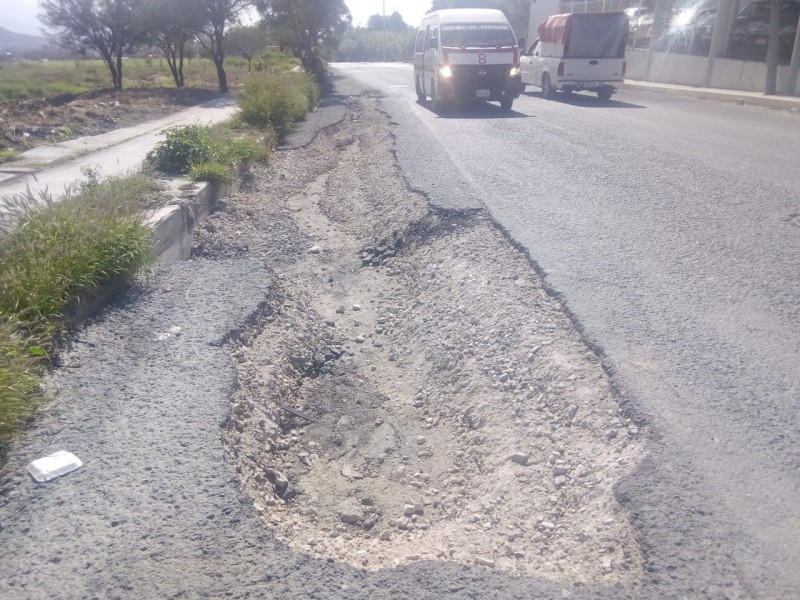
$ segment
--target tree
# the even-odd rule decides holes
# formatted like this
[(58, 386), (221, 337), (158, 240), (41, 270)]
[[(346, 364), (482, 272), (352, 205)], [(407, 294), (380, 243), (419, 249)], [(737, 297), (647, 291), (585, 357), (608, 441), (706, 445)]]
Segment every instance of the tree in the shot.
[(321, 77), (323, 75), (320, 54), (323, 47), (335, 48), (351, 22), (351, 16), (344, 0), (257, 0), (256, 5), (269, 29), (281, 47), (290, 49), (295, 56), (300, 59), (305, 69)]
[(266, 49), (269, 44), (266, 31), (262, 27), (256, 26), (243, 26), (230, 29), (227, 35), (227, 46), (230, 53), (240, 56), (248, 61), (248, 71), (251, 71), (251, 60), (258, 54)]
[(41, 18), (43, 24), (54, 30), (60, 45), (65, 48), (84, 53), (91, 48), (98, 52), (111, 74), (113, 87), (118, 90), (123, 89), (123, 65), (122, 58), (143, 41), (146, 36), (139, 20), (135, 16), (141, 8), (142, 0), (40, 0)]
[(370, 16), (367, 25), (367, 29), (374, 30), (384, 30), (398, 32), (403, 32), (408, 30), (410, 26), (404, 22), (402, 16), (399, 12), (396, 11), (387, 17), (377, 14)]
[(184, 75), (183, 71), (184, 61), (191, 53), (191, 42), (204, 23), (205, 17), (197, 0), (145, 0), (140, 17), (144, 29), (148, 32), (147, 41), (160, 49), (167, 60), (168, 65), (178, 88), (184, 87)]
[(225, 93), (229, 91), (227, 83), (227, 76), (224, 69), (225, 45), (225, 29), (228, 25), (238, 23), (243, 11), (253, 6), (253, 0), (193, 0), (199, 2), (204, 18), (204, 23), (198, 33), (198, 40), (205, 49), (209, 52), (217, 70), (219, 85), (219, 91)]

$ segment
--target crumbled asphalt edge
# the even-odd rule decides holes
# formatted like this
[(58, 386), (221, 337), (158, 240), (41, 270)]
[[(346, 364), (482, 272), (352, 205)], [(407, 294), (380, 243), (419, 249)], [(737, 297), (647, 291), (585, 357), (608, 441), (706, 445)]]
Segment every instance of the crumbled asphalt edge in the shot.
[(322, 100), (319, 107), (306, 115), (305, 119), (297, 124), (295, 130), (276, 146), (279, 151), (300, 149), (312, 143), (319, 132), (341, 122), (346, 116), (347, 112), (345, 99), (339, 96), (331, 96)]
[[(403, 247), (409, 247), (407, 241), (412, 238), (418, 238), (418, 242), (424, 243), (424, 238), (432, 236), (436, 237), (443, 234), (440, 227), (436, 226), (432, 227), (431, 220), (445, 219), (444, 227), (447, 228), (451, 220), (458, 221), (460, 226), (472, 226), (476, 216), (484, 215), (485, 211), (475, 210), (465, 210), (445, 209), (429, 206), (429, 213), (424, 217), (406, 227), (405, 232), (399, 236), (404, 240)], [(304, 369), (293, 368), (295, 380), (294, 386), (289, 386), (296, 390), (299, 389), (312, 367), (312, 361), (307, 361)], [(311, 343), (296, 354), (304, 353), (308, 356), (312, 356), (321, 349), (324, 350), (324, 345), (332, 342), (326, 335), (316, 347), (311, 348)], [(374, 244), (386, 246), (385, 250), (395, 248), (391, 241), (378, 240)], [(597, 597), (605, 593), (599, 588), (595, 588), (592, 597)], [(359, 108), (358, 103), (351, 103), (350, 108), (355, 110)], [(615, 587), (615, 595), (619, 597), (620, 589)], [(281, 429), (285, 429), (286, 425), (280, 425)], [(488, 218), (484, 221), (490, 222)]]
[[(598, 359), (610, 381), (612, 393), (620, 408), (622, 414), (640, 427), (640, 436), (645, 444), (645, 455), (637, 467), (618, 482), (614, 489), (616, 500), (628, 512), (630, 521), (634, 527), (644, 562), (644, 578), (636, 596), (646, 597), (698, 592), (708, 598), (753, 598), (752, 593), (741, 584), (742, 580), (735, 556), (710, 538), (697, 539), (696, 531), (709, 531), (707, 509), (689, 495), (683, 499), (685, 511), (666, 501), (664, 495), (671, 490), (684, 489), (692, 466), (676, 450), (664, 446), (658, 431), (651, 427), (651, 418), (637, 397), (627, 391), (625, 382), (621, 382), (615, 366), (599, 340), (590, 335), (562, 292), (553, 286), (545, 271), (533, 257), (530, 250), (515, 239), (484, 205), (482, 210), (490, 221), (515, 249), (521, 253), (536, 274), (547, 294), (557, 300), (583, 342)], [(395, 164), (401, 164), (397, 149), (398, 136), (395, 129), (398, 125), (387, 110), (382, 112), (390, 122), (389, 133), (392, 139), (392, 151)], [(682, 540), (693, 539), (702, 549), (702, 560), (684, 550)], [(407, 173), (400, 171), (408, 189), (423, 196), (433, 206), (433, 198), (424, 190), (412, 185)], [(677, 531), (669, 536), (670, 542), (666, 542), (662, 530), (666, 522)], [(374, 91), (361, 94), (381, 100), (384, 94)], [(705, 582), (698, 590), (697, 581)]]
[[(712, 539), (697, 540), (694, 531), (709, 530), (704, 518), (710, 516), (705, 507), (695, 502), (685, 510), (670, 509), (652, 490), (665, 487), (666, 479), (673, 479), (672, 489), (682, 489), (685, 484), (685, 473), (691, 472), (691, 466), (671, 449), (664, 447), (659, 433), (651, 427), (651, 417), (646, 412), (638, 398), (626, 391), (626, 386), (620, 380), (615, 366), (599, 340), (588, 334), (583, 323), (572, 309), (566, 296), (559, 290), (552, 286), (546, 272), (532, 256), (530, 250), (517, 241), (507, 229), (487, 209), (486, 214), (495, 227), (526, 260), (541, 282), (548, 295), (556, 300), (585, 345), (598, 359), (611, 384), (611, 391), (620, 408), (621, 414), (630, 419), (639, 427), (639, 436), (645, 443), (645, 454), (640, 464), (618, 482), (614, 490), (616, 501), (628, 512), (630, 521), (637, 532), (636, 538), (642, 552), (645, 574), (642, 593), (652, 585), (657, 589), (671, 579), (682, 589), (685, 585), (692, 593), (695, 581), (707, 582), (700, 591), (706, 598), (752, 598), (753, 594), (741, 582), (740, 570), (735, 557)], [(671, 547), (661, 542), (663, 523), (670, 523), (684, 539), (692, 538), (704, 547), (706, 560), (699, 560), (678, 547)], [(664, 465), (680, 462), (680, 467), (665, 469)]]

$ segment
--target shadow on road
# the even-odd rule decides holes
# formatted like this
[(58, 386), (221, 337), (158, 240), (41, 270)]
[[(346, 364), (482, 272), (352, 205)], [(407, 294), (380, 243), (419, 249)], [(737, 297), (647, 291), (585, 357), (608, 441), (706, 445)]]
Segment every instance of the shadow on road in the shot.
[(486, 102), (473, 102), (445, 105), (445, 106), (435, 110), (429, 100), (424, 102), (418, 102), (419, 105), (425, 107), (440, 118), (488, 119), (498, 119), (527, 118), (529, 115), (512, 110), (504, 110), (497, 104)]
[[(633, 108), (642, 109), (647, 108), (646, 106), (615, 100), (609, 100), (605, 101), (601, 100), (594, 94), (572, 93), (566, 94), (562, 92), (557, 92), (554, 98), (550, 101), (588, 108)], [(527, 97), (537, 97), (546, 100), (540, 92), (524, 92), (523, 95)]]

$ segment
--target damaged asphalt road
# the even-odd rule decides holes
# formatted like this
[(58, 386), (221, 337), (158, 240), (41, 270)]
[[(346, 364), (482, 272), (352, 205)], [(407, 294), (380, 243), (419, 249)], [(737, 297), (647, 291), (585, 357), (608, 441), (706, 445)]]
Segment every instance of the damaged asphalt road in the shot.
[[(394, 96), (376, 100), (340, 80), (347, 113), (314, 141), (282, 153), (196, 231), (194, 261), (162, 268), (126, 300), (110, 306), (79, 333), (52, 381), (59, 390), (53, 412), (20, 441), (0, 486), (0, 596), (17, 598), (152, 597), (379, 598), (560, 598), (767, 597), (767, 575), (738, 543), (724, 507), (712, 506), (685, 445), (666, 443), (662, 430), (647, 438), (648, 416), (623, 368), (597, 359), (598, 332), (566, 314), (557, 290), (565, 275), (537, 269), (508, 239), (519, 231), (501, 232), (481, 204), (481, 186), (504, 185), (500, 179), (477, 184), (458, 155), (465, 147), (448, 146), (448, 160), (433, 161), (444, 130), (426, 131)], [(29, 460), (59, 449), (71, 450), (86, 466), (48, 485), (36, 486), (23, 471)], [(523, 136), (522, 123), (505, 122), (503, 136)], [(544, 254), (554, 252), (544, 229)], [(324, 359), (309, 370), (318, 351)]]

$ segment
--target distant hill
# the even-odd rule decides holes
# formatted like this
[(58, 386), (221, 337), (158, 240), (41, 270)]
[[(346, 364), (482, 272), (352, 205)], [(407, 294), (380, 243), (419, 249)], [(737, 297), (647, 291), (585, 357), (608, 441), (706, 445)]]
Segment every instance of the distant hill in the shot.
[(0, 27), (0, 53), (5, 54), (6, 52), (19, 53), (43, 49), (48, 43), (47, 39), (43, 37), (16, 33)]

